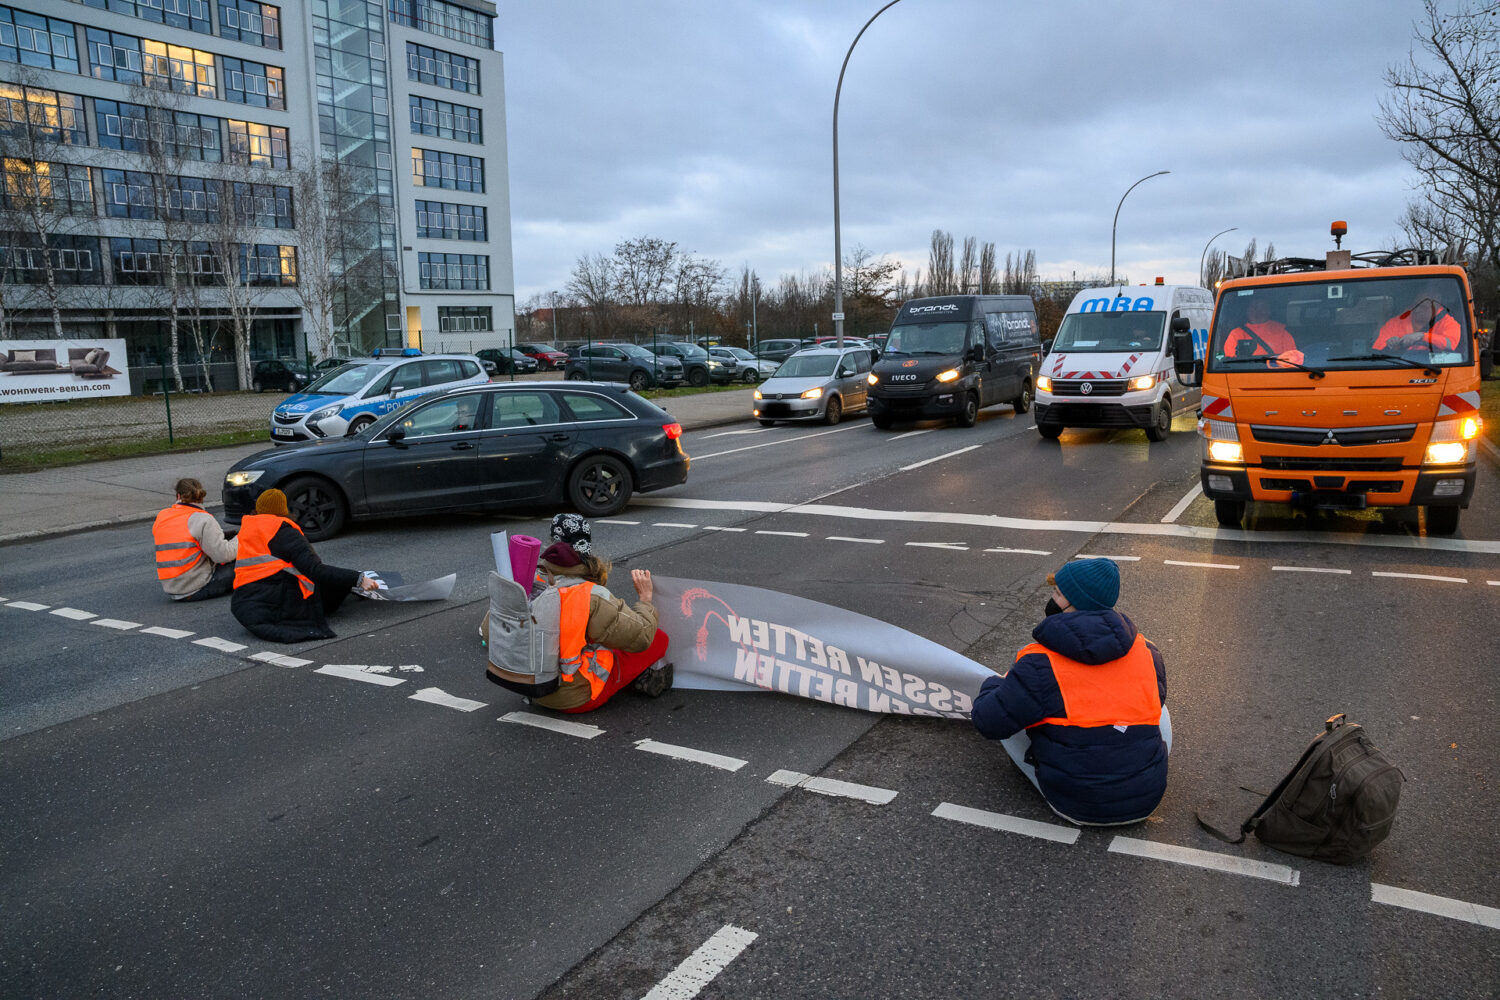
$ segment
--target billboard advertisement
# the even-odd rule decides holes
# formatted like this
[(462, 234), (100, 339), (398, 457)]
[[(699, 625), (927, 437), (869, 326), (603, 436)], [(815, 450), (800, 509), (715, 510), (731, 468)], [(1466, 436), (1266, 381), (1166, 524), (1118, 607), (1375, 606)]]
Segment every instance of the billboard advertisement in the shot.
[(125, 363), (126, 348), (124, 339), (68, 339), (64, 340), (22, 340), (0, 341), (0, 403), (27, 403), (130, 395), (130, 383)]

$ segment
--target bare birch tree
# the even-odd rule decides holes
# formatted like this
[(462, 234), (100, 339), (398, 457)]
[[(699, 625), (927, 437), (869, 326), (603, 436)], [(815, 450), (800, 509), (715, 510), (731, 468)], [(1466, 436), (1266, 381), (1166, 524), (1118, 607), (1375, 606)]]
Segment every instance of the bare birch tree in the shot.
[(953, 239), (952, 234), (936, 228), (931, 235), (927, 273), (927, 286), (924, 292), (930, 296), (950, 295), (957, 293), (957, 283), (953, 253)]

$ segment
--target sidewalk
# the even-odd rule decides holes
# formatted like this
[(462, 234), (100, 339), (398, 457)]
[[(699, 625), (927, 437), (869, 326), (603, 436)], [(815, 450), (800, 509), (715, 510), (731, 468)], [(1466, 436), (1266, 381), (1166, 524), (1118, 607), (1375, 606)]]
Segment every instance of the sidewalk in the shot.
[[(198, 478), (209, 492), (208, 509), (220, 507), (219, 492), (226, 472), (237, 460), (272, 446), (269, 441), (262, 443), (95, 462), (30, 473), (0, 475), (0, 545), (33, 540), (119, 524), (148, 521), (172, 501), (172, 485), (182, 477)], [(662, 399), (656, 401), (689, 431), (750, 420), (752, 387), (739, 391), (725, 391)]]

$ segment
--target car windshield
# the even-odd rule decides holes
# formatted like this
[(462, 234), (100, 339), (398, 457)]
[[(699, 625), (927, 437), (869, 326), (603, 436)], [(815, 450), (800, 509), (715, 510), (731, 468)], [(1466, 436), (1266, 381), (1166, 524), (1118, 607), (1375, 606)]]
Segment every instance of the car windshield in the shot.
[(729, 348), (716, 348), (715, 352), (722, 355), (727, 355), (742, 360), (754, 360), (754, 355), (744, 348), (731, 347)]
[(685, 357), (695, 359), (701, 359), (707, 356), (707, 351), (703, 348), (688, 344), (675, 344), (676, 347), (681, 350)]
[(1066, 315), (1053, 342), (1052, 351), (1074, 353), (1124, 353), (1161, 350), (1165, 325), (1165, 313), (1156, 311), (1114, 311), (1110, 312), (1074, 313)]
[(1304, 366), (1326, 371), (1386, 369), (1417, 366), (1466, 365), (1474, 361), (1462, 286), (1454, 275), (1381, 277), (1306, 282), (1227, 290), (1221, 296), (1214, 316), (1208, 367), (1211, 371), (1275, 371), (1265, 358), (1283, 354)]
[(927, 354), (948, 355), (961, 354), (964, 348), (967, 324), (963, 322), (904, 323), (893, 327), (887, 339), (886, 353), (916, 355)]
[(655, 358), (652, 353), (639, 345), (631, 344), (616, 345), (628, 355), (649, 360)]
[(838, 355), (834, 354), (810, 354), (806, 355), (794, 355), (785, 360), (774, 374), (774, 378), (792, 378), (825, 377), (833, 374)]
[(385, 366), (365, 363), (343, 365), (327, 372), (308, 385), (302, 392), (335, 395), (351, 395), (361, 390), (377, 375), (389, 369)]

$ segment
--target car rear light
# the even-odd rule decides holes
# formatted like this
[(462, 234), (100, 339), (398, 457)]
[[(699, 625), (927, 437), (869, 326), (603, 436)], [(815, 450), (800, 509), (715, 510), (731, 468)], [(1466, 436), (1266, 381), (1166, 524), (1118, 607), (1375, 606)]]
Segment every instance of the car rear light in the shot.
[(669, 440), (680, 438), (683, 432), (680, 423), (675, 423), (663, 424), (662, 428)]

